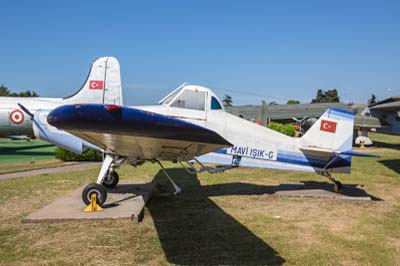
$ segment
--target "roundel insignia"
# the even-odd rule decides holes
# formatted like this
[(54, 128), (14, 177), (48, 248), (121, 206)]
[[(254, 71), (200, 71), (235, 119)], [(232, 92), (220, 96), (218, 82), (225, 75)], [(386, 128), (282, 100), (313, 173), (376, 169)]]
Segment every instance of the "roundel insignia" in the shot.
[(24, 121), (24, 114), (21, 110), (17, 109), (15, 109), (10, 113), (9, 118), (12, 123), (18, 125), (22, 124)]

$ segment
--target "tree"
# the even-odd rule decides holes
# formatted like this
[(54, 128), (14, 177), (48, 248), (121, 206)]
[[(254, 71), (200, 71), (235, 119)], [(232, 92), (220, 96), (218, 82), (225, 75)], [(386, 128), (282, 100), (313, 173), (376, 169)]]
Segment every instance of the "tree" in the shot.
[(224, 106), (232, 106), (233, 101), (231, 96), (226, 94), (225, 94), (223, 98), (223, 102)]
[(313, 99), (311, 103), (327, 103), (336, 102), (340, 102), (340, 99), (338, 95), (337, 89), (333, 89), (325, 91), (323, 91), (320, 89), (318, 89), (316, 98)]
[(340, 101), (337, 90), (335, 89), (331, 89), (333, 90), (328, 90), (324, 93), (326, 93), (326, 102), (340, 102)]
[(19, 98), (20, 97), (38, 97), (39, 95), (35, 92), (34, 91), (26, 90), (25, 92), (21, 92), (17, 94)]
[(1, 85), (0, 86), (0, 96), (9, 96), (10, 94), (10, 93), (7, 87), (3, 84)]
[(312, 103), (318, 103), (325, 102), (326, 99), (325, 95), (321, 89), (318, 89), (316, 98), (312, 100), (311, 104)]
[(368, 101), (368, 105), (371, 105), (376, 103), (376, 96), (373, 94), (372, 94), (370, 99)]
[(28, 90), (17, 93), (18, 92), (12, 92), (3, 84), (1, 85), (0, 86), (0, 96), (18, 97), (39, 97), (39, 94), (34, 91), (32, 91)]
[(296, 100), (288, 100), (287, 103), (289, 105), (296, 104), (300, 104), (300, 102)]

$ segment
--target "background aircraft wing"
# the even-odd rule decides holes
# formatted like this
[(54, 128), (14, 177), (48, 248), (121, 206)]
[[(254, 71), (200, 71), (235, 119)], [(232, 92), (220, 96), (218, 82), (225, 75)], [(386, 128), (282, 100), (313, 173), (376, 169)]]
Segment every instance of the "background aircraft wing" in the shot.
[(201, 126), (181, 120), (158, 114), (133, 108), (116, 106), (117, 105), (87, 104), (65, 105), (57, 108), (48, 114), (48, 122), (57, 128), (62, 129), (95, 145), (110, 153), (121, 155), (127, 157), (131, 162), (140, 161), (144, 159), (156, 159), (176, 161), (193, 159), (194, 156), (197, 156), (225, 147), (233, 146), (229, 142), (215, 132)]
[(395, 96), (383, 100), (373, 104), (367, 107), (371, 110), (390, 111), (400, 111), (400, 96)]

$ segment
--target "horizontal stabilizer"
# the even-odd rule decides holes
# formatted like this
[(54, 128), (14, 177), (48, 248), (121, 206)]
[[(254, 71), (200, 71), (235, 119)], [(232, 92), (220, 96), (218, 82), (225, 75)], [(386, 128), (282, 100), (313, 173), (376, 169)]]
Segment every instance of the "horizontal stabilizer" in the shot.
[(316, 155), (324, 156), (329, 155), (346, 155), (362, 157), (380, 157), (377, 155), (364, 153), (352, 151), (353, 150), (345, 151), (336, 151), (328, 149), (321, 148), (315, 147), (301, 147), (300, 150), (306, 154), (309, 153), (311, 154), (312, 153)]
[(350, 150), (351, 151), (341, 152), (341, 154), (346, 155), (354, 156), (363, 157), (380, 157), (379, 155), (357, 152)]
[(318, 155), (325, 155), (336, 154), (340, 154), (340, 152), (339, 151), (335, 151), (330, 149), (315, 147), (300, 147), (300, 150), (305, 153), (312, 153)]

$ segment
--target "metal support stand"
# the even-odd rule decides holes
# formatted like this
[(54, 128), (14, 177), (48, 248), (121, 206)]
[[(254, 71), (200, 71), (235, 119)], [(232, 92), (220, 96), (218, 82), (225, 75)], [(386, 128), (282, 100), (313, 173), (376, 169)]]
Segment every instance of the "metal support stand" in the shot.
[(166, 170), (163, 165), (162, 165), (160, 161), (157, 161), (161, 168), (165, 176), (166, 176), (173, 186), (175, 190), (174, 195), (176, 195), (180, 193), (181, 193), (182, 190), (181, 189), (173, 180), (168, 174)]

